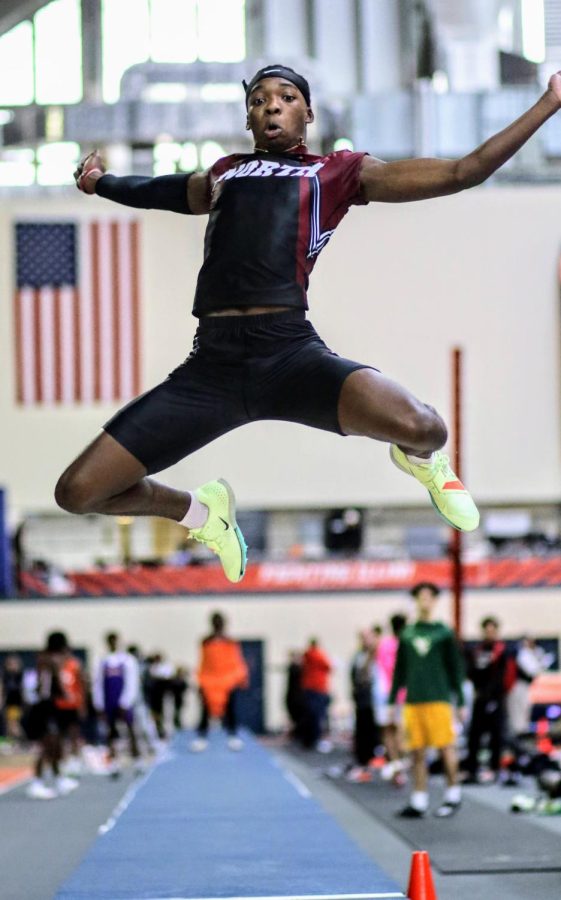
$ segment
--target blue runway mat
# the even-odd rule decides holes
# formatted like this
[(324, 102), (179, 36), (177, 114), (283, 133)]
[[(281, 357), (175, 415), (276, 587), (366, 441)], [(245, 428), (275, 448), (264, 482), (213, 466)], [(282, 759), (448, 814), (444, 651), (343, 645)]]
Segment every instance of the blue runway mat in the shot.
[(176, 738), (168, 759), (161, 762), (125, 801), (75, 873), (58, 892), (56, 900), (144, 900), (193, 898), (404, 897), (396, 885), (354, 843), (296, 779), (281, 770), (273, 755), (249, 738), (242, 753), (229, 752), (222, 734), (213, 735), (206, 753), (190, 754), (185, 735)]

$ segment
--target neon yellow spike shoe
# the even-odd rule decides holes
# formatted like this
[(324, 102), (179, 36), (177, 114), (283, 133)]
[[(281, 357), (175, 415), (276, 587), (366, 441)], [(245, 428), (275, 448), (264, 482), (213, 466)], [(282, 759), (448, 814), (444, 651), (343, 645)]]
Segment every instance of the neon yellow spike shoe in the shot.
[(235, 516), (235, 497), (229, 484), (224, 479), (209, 482), (194, 491), (195, 495), (200, 502), (208, 507), (209, 513), (207, 521), (203, 527), (189, 530), (190, 537), (204, 544), (219, 557), (225, 574), (229, 581), (236, 583), (242, 579), (245, 573), (247, 554), (247, 548), (242, 533), (237, 524)]
[(399, 469), (416, 478), (428, 491), (433, 505), (438, 514), (451, 526), (461, 531), (473, 531), (479, 526), (479, 512), (472, 498), (450, 466), (448, 456), (440, 451), (434, 451), (432, 463), (425, 465), (412, 463), (403, 451), (395, 445), (390, 445), (390, 456), (393, 462)]

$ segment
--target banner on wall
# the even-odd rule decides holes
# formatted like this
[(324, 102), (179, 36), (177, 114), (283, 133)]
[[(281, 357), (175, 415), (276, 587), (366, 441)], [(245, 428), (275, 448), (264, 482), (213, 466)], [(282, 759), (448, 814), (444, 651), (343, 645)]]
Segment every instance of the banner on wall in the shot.
[(14, 297), (16, 401), (24, 405), (126, 401), (140, 393), (139, 275), (138, 222), (129, 220), (101, 220), (76, 223), (36, 221), (15, 223), (16, 288)]
[[(371, 591), (410, 590), (413, 585), (422, 581), (430, 581), (442, 588), (449, 588), (452, 582), (452, 566), (449, 560), (421, 561), (375, 561), (343, 560), (314, 562), (295, 561), (251, 563), (242, 582), (235, 584), (228, 582), (218, 564), (156, 567), (138, 565), (127, 568), (66, 573), (65, 596), (92, 597), (107, 597), (172, 596), (206, 594), (269, 594), (290, 593), (299, 594)], [(561, 557), (550, 558), (486, 560), (465, 564), (465, 587), (470, 588), (529, 588), (561, 585)], [(29, 572), (22, 575), (23, 594), (35, 597), (56, 595), (56, 591), (35, 574)]]

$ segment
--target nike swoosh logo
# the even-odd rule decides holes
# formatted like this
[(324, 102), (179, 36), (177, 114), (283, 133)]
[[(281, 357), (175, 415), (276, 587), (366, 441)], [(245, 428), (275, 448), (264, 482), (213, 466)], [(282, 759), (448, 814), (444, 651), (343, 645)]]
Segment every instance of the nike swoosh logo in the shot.
[(222, 517), (219, 516), (220, 521), (224, 524), (225, 528), (225, 530), (228, 530), (230, 527), (229, 523), (225, 521)]

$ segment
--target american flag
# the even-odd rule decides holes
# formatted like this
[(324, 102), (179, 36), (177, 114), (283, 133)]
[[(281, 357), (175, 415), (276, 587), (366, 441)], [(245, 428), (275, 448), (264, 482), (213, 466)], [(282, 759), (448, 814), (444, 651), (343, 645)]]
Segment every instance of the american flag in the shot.
[(76, 222), (20, 222), (15, 224), (17, 282), (14, 303), (16, 380), (17, 402), (24, 405), (87, 403), (99, 401), (111, 402), (127, 400), (140, 393), (138, 223), (130, 220)]

